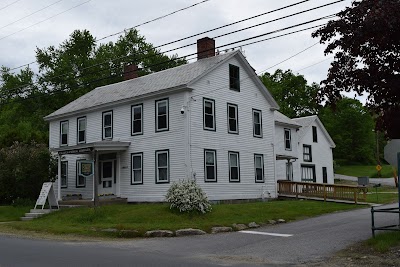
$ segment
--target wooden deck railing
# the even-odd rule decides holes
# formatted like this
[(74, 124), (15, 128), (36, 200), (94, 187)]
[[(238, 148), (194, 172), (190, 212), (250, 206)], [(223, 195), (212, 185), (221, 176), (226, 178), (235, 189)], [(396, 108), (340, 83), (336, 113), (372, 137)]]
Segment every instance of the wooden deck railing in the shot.
[(278, 180), (278, 194), (283, 196), (285, 195), (290, 196), (303, 197), (307, 197), (322, 198), (326, 201), (327, 199), (340, 200), (344, 200), (353, 201), (356, 203), (359, 201), (365, 202), (366, 198), (367, 188), (363, 187), (354, 186), (348, 185), (342, 185), (326, 184), (303, 182), (296, 182), (284, 180)]

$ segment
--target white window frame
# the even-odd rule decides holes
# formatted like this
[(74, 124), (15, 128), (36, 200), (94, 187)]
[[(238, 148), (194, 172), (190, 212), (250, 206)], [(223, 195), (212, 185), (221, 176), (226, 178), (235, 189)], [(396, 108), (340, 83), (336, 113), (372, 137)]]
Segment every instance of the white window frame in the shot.
[[(136, 104), (138, 105), (133, 105), (131, 108), (131, 114), (132, 122), (131, 120), (132, 125), (131, 130), (131, 135), (139, 135), (143, 134), (143, 104)], [(134, 131), (134, 127), (135, 121), (139, 121), (140, 120), (141, 127), (141, 131), (140, 132), (136, 132)], [(136, 108), (140, 108), (140, 111), (141, 115), (140, 119), (135, 119), (135, 109), (138, 109)]]
[[(284, 142), (285, 150), (290, 150), (288, 151), (292, 150), (291, 135), (291, 129), (285, 128), (284, 131)], [(289, 142), (289, 147), (287, 146), (287, 142)], [(288, 137), (287, 135), (288, 132)]]
[[(216, 150), (209, 149), (205, 149), (204, 152), (204, 178), (205, 182), (217, 182), (217, 157)], [(209, 179), (207, 176), (207, 167), (213, 167), (214, 169), (214, 177), (213, 179)], [(207, 153), (212, 153), (213, 155), (213, 164), (207, 164), (207, 159), (206, 161), (207, 155)]]
[[(102, 113), (102, 139), (104, 140), (108, 140), (113, 139), (113, 111), (111, 110), (112, 111), (107, 111)], [(111, 116), (111, 125), (105, 125), (105, 116), (106, 116), (109, 115)], [(109, 129), (107, 128), (111, 128), (111, 136), (106, 136), (106, 129)]]
[[(77, 143), (79, 144), (86, 143), (86, 136), (87, 122), (86, 117), (81, 117), (77, 119)], [(79, 140), (80, 135), (79, 133), (83, 131), (84, 133), (84, 139), (83, 141)], [(84, 120), (82, 121), (84, 121), (84, 125), (85, 125), (83, 130), (81, 129), (80, 128), (80, 121)]]
[[(160, 151), (156, 151), (156, 182), (157, 184), (162, 183), (169, 183), (170, 179), (170, 171), (169, 150), (158, 150)], [(160, 168), (158, 161), (158, 155), (160, 155), (161, 154), (167, 154), (167, 166), (161, 166)], [(160, 180), (159, 170), (163, 168), (164, 170), (166, 167), (167, 171), (167, 180)]]
[[(60, 124), (60, 146), (68, 146), (69, 132), (69, 121), (61, 121)], [(67, 135), (66, 136), (66, 143), (61, 142), (63, 141), (63, 134)], [(63, 133), (64, 127), (65, 124), (66, 126), (66, 133)]]
[[(316, 180), (315, 166), (313, 165), (301, 165), (301, 181), (304, 182), (315, 182)], [(309, 175), (313, 176), (310, 179)]]
[[(81, 188), (86, 187), (86, 177), (82, 175), (81, 175), (79, 170), (81, 169), (80, 164), (85, 161), (83, 160), (77, 160), (76, 163), (76, 186), (77, 188)], [(82, 176), (83, 178), (83, 183), (79, 184), (79, 176)]]
[[(216, 127), (215, 110), (215, 100), (206, 98), (203, 98), (203, 129), (206, 130), (212, 131), (216, 131)], [(214, 127), (207, 127), (206, 124), (206, 116), (212, 116), (213, 126)], [(208, 114), (208, 112), (206, 115), (206, 102), (209, 103), (211, 103), (212, 107), (212, 113)]]
[[(232, 182), (240, 182), (240, 161), (239, 152), (237, 152), (229, 151), (228, 154), (229, 173), (229, 181)], [(237, 179), (232, 179), (232, 168), (237, 168), (237, 171), (238, 175)], [(231, 163), (231, 155), (232, 155), (236, 156), (236, 160), (237, 166), (232, 166)]]
[[(261, 138), (263, 137), (262, 120), (262, 112), (261, 110), (253, 109), (252, 113), (253, 121), (253, 136), (256, 137)], [(256, 125), (259, 125), (260, 127), (260, 135), (256, 134)], [(255, 114), (259, 114), (259, 123), (256, 123), (255, 118)]]
[[(60, 169), (61, 176), (59, 181), (60, 183), (61, 188), (67, 188), (68, 186), (68, 161), (61, 161), (61, 170)], [(67, 165), (65, 167), (65, 174), (62, 173), (63, 167), (62, 167), (63, 165)], [(65, 185), (63, 182), (63, 176), (65, 176)]]
[[(239, 133), (238, 116), (238, 105), (233, 104), (229, 103), (227, 105), (227, 110), (228, 128), (228, 133), (238, 134)], [(236, 131), (231, 130), (230, 127), (230, 121), (233, 120), (235, 121)], [(234, 108), (235, 112), (235, 117), (233, 118), (230, 117), (230, 108)]]
[[(255, 178), (255, 182), (258, 183), (263, 183), (265, 181), (264, 174), (264, 155), (262, 154), (254, 154), (254, 166)], [(262, 179), (257, 179), (257, 169), (261, 169), (259, 168), (257, 168), (257, 163), (256, 165), (257, 159), (257, 158), (261, 158)]]
[[(156, 100), (156, 115), (155, 113), (156, 118), (155, 120), (156, 122), (155, 128), (156, 126), (156, 132), (168, 131), (169, 129), (169, 100), (167, 99), (159, 99), (161, 100)], [(159, 117), (162, 116), (166, 116), (166, 127), (164, 128), (160, 128), (158, 127)], [(164, 115), (159, 115), (158, 111), (160, 103), (165, 103), (166, 105), (166, 114)]]
[[(139, 184), (143, 184), (143, 153), (132, 153), (131, 156), (131, 185)], [(134, 157), (140, 157), (140, 168), (134, 168)], [(141, 171), (141, 174), (140, 181), (135, 181), (135, 171)]]

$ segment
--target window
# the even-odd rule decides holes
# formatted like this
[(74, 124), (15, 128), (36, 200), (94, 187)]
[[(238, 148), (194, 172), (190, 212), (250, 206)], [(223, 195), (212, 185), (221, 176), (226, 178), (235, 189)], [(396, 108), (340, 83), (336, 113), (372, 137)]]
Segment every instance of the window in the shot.
[(79, 170), (82, 168), (80, 166), (81, 162), (82, 161), (77, 161), (76, 168), (76, 186), (77, 188), (81, 187), (85, 187), (86, 185), (86, 181), (85, 176), (79, 174)]
[(204, 150), (205, 166), (205, 182), (217, 182), (217, 178), (216, 151), (214, 150)]
[(132, 128), (132, 132), (131, 133), (132, 135), (136, 135), (143, 134), (143, 105), (141, 104), (137, 105), (131, 107)]
[(169, 129), (169, 104), (168, 99), (163, 99), (161, 100), (157, 100), (156, 103), (156, 132), (164, 131), (168, 131)]
[(310, 165), (302, 165), (301, 168), (301, 177), (302, 181), (307, 182), (314, 182), (316, 181), (315, 170), (315, 166)]
[(103, 115), (103, 131), (102, 135), (103, 140), (106, 139), (112, 139), (113, 137), (113, 112), (111, 111), (106, 111), (108, 112), (103, 112), (102, 117)]
[(86, 141), (86, 117), (82, 117), (77, 119), (77, 142), (78, 144), (85, 143)]
[(163, 150), (161, 151), (156, 151), (156, 183), (169, 183), (169, 150)]
[(216, 130), (215, 123), (215, 101), (211, 99), (203, 98), (203, 126), (204, 130), (209, 130), (214, 131)]
[(264, 164), (263, 155), (261, 154), (255, 154), (254, 157), (255, 175), (255, 182), (264, 182)]
[(132, 168), (131, 179), (131, 184), (143, 184), (143, 153), (138, 153), (134, 154), (131, 154), (131, 164)]
[(60, 180), (61, 184), (61, 188), (67, 188), (68, 182), (68, 162), (66, 161), (62, 161), (61, 164), (61, 178)]
[(317, 127), (316, 126), (312, 126), (313, 141), (313, 142), (317, 142)]
[(227, 104), (228, 108), (227, 110), (228, 116), (228, 133), (233, 133), (237, 134), (239, 133), (238, 126), (238, 106), (234, 104), (229, 104), (229, 103)]
[(289, 129), (284, 129), (284, 136), (285, 146), (285, 150), (291, 150), (291, 130)]
[(311, 145), (303, 145), (303, 160), (306, 162), (312, 162), (312, 158)]
[(239, 157), (239, 152), (228, 152), (229, 164), (229, 181), (232, 182), (240, 182), (240, 176)]
[(229, 64), (229, 80), (230, 88), (231, 90), (240, 91), (240, 82), (239, 67), (234, 65)]
[(322, 167), (323, 181), (323, 183), (328, 183), (327, 171), (327, 167)]
[(260, 110), (253, 109), (253, 135), (254, 137), (258, 137), (262, 138), (262, 114)]
[(64, 121), (60, 122), (60, 146), (67, 146), (68, 144), (68, 140), (69, 122), (67, 121)]
[(286, 163), (286, 180), (293, 181), (293, 166), (292, 162), (288, 162), (290, 163)]

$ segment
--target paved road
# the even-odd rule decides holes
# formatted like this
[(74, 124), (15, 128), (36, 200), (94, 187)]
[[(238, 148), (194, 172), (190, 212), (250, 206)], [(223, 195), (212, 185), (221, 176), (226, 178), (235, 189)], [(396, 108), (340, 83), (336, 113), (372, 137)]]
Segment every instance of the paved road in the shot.
[[(25, 239), (0, 235), (0, 266), (135, 266), (254, 266), (258, 265), (269, 266), (290, 266), (305, 263), (320, 261), (351, 244), (371, 237), (370, 224), (370, 209), (363, 209), (347, 212), (341, 212), (290, 223), (258, 228), (255, 232), (288, 234), (293, 236), (285, 237), (242, 233), (238, 232), (223, 234), (189, 237), (140, 239), (121, 241), (99, 242), (68, 242)], [(390, 214), (376, 220), (377, 224), (397, 224), (399, 218)]]
[[(370, 178), (369, 181), (369, 183), (374, 184), (379, 184), (391, 186), (395, 186), (395, 183), (393, 178)], [(350, 176), (345, 175), (335, 174), (335, 178), (338, 179), (353, 181), (358, 181), (358, 177)]]

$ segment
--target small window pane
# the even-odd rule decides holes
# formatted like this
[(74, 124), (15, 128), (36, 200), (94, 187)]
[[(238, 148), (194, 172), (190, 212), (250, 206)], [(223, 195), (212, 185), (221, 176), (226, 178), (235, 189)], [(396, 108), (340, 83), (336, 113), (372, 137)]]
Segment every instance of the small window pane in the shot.
[(135, 170), (133, 173), (133, 181), (136, 182), (141, 182), (142, 180), (142, 171), (140, 170)]
[(208, 114), (213, 114), (212, 102), (206, 101), (205, 102), (205, 113)]
[(215, 167), (213, 166), (208, 166), (206, 167), (207, 173), (207, 179), (210, 180), (214, 180), (215, 178)]
[(108, 138), (106, 137), (111, 137), (112, 130), (111, 127), (106, 128), (104, 129), (105, 133), (105, 137)]
[(135, 107), (134, 110), (134, 119), (141, 119), (142, 116), (141, 107)]
[(142, 130), (141, 121), (139, 120), (135, 121), (134, 122), (134, 132), (136, 133), (140, 133)]
[(168, 168), (159, 168), (159, 180), (165, 181), (168, 180), (167, 169)]
[(211, 115), (205, 115), (205, 125), (207, 128), (211, 128), (215, 127), (213, 125), (213, 116)]
[(214, 153), (212, 152), (206, 152), (206, 164), (209, 165), (214, 165)]
[(111, 126), (112, 123), (111, 114), (108, 114), (104, 116), (104, 126)]
[(79, 129), (80, 131), (84, 131), (86, 128), (86, 120), (84, 119), (80, 119), (79, 122)]
[(262, 168), (262, 158), (259, 156), (257, 156), (256, 159), (256, 168)]
[(263, 180), (262, 173), (262, 169), (257, 168), (256, 170), (256, 174), (257, 176), (256, 177), (258, 181)]
[(141, 157), (139, 156), (134, 156), (133, 159), (133, 169), (137, 169), (141, 168)]
[(260, 123), (260, 114), (258, 112), (254, 112), (254, 122), (256, 123)]
[(237, 159), (237, 154), (230, 154), (230, 166), (232, 167), (236, 167), (238, 166)]
[(236, 167), (232, 168), (231, 169), (231, 180), (239, 180), (238, 172), (238, 168)]
[(79, 142), (84, 142), (85, 140), (85, 132), (83, 131), (79, 131)]
[(167, 105), (166, 101), (161, 101), (163, 102), (158, 102), (158, 115), (165, 115), (167, 112)]
[(62, 134), (62, 144), (66, 144), (68, 143), (67, 139), (68, 141), (67, 137), (67, 134)]
[(229, 118), (236, 118), (236, 108), (232, 106), (229, 106)]
[(167, 128), (167, 118), (164, 114), (163, 116), (159, 116), (158, 119), (158, 129), (163, 129)]
[(167, 153), (162, 153), (158, 154), (158, 167), (166, 167), (167, 165)]

